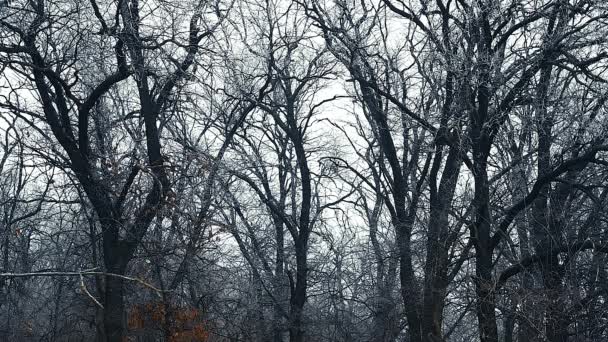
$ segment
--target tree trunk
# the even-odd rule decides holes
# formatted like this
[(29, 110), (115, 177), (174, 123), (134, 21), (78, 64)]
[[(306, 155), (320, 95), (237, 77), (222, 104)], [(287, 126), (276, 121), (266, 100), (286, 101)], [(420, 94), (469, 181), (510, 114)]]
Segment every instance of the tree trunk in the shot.
[(541, 263), (541, 269), (543, 270), (544, 286), (545, 291), (548, 298), (548, 305), (546, 313), (546, 334), (548, 342), (568, 342), (568, 321), (564, 314), (564, 306), (562, 292), (562, 278), (558, 270), (560, 266), (557, 259), (557, 255), (548, 255)]
[(107, 342), (123, 342), (126, 336), (124, 312), (124, 288), (123, 279), (112, 276), (107, 276), (105, 280), (104, 318), (104, 328)]
[(307, 247), (306, 242), (298, 241), (296, 244), (296, 278), (295, 289), (292, 295), (291, 302), (290, 316), (291, 321), (290, 328), (290, 342), (304, 342), (303, 310), (306, 300), (307, 278), (307, 262), (306, 251)]
[(480, 250), (477, 254), (476, 259), (476, 271), (478, 279), (476, 279), (477, 309), (477, 314), (479, 325), (481, 342), (498, 342), (498, 337), (495, 310), (495, 294), (493, 286), (492, 274), (491, 272), (492, 268), (491, 255), (485, 251)]
[(419, 291), (418, 291), (415, 277), (412, 266), (410, 238), (409, 233), (404, 231), (403, 224), (397, 224), (397, 241), (399, 248), (400, 258), (400, 263), (399, 267), (400, 271), (401, 296), (405, 307), (405, 311), (408, 324), (408, 331), (410, 342), (422, 342), (422, 330), (419, 312)]
[[(125, 315), (124, 290), (124, 280), (120, 277), (106, 275), (104, 283), (104, 298), (103, 305), (104, 307), (103, 316), (105, 336), (107, 342), (123, 342), (127, 333)], [(101, 219), (103, 231), (104, 263), (106, 272), (114, 274), (123, 275), (126, 270), (128, 261), (130, 258), (122, 243), (117, 240), (118, 234), (118, 226), (109, 222), (108, 218)]]
[[(272, 216), (275, 229), (275, 237), (277, 246), (276, 251), (274, 283), (274, 296), (276, 300), (274, 304), (273, 317), (273, 342), (283, 342), (283, 315), (286, 291), (285, 292), (284, 269), (284, 227), (279, 217), (275, 214)], [(281, 201), (281, 206), (283, 206), (285, 196), (282, 188)]]
[(498, 342), (498, 333), (495, 310), (496, 306), (495, 300), (494, 283), (492, 275), (493, 265), (493, 249), (491, 245), (491, 218), (489, 204), (489, 184), (487, 172), (487, 160), (489, 153), (489, 143), (486, 141), (487, 137), (482, 134), (473, 140), (476, 145), (473, 150), (474, 160), (475, 198), (474, 196), (475, 217), (475, 221), (471, 237), (475, 244), (476, 277), (475, 282), (477, 301), (476, 305), (480, 337), (480, 342)]
[(424, 271), (425, 277), (423, 299), (422, 325), (423, 337), (431, 342), (443, 341), (442, 327), (443, 321), (443, 311), (448, 282), (448, 263), (450, 243), (448, 238), (449, 232), (449, 211), (454, 195), (460, 167), (459, 147), (451, 147), (443, 170), (439, 188), (436, 185), (437, 174), (441, 160), (441, 146), (438, 146), (434, 164), (430, 174), (431, 190), (430, 211), (427, 238), (427, 258)]
[[(534, 298), (531, 292), (534, 284), (534, 279), (530, 269), (521, 273), (520, 286), (516, 301), (520, 304), (519, 311), (516, 304), (514, 308), (515, 319), (518, 325), (517, 338), (517, 342), (531, 342), (536, 340), (535, 337), (537, 333), (534, 327), (540, 324), (539, 316), (533, 311)], [(523, 139), (520, 139), (519, 145), (514, 141), (511, 142), (512, 145), (511, 150), (513, 159), (520, 161), (513, 169), (510, 175), (510, 179), (513, 186), (512, 195), (512, 201), (513, 205), (523, 200), (528, 192), (526, 171), (522, 161), (523, 157)], [(529, 238), (529, 227), (527, 221), (527, 214), (524, 209), (514, 220), (519, 244), (519, 249), (520, 259), (524, 259), (530, 257), (531, 253)], [(517, 311), (522, 313), (517, 315)]]
[(393, 300), (390, 296), (382, 296), (379, 300), (379, 302), (376, 307), (376, 311), (373, 317), (370, 341), (377, 342), (394, 342), (398, 334), (399, 327), (398, 329), (396, 322), (399, 319), (396, 317), (395, 306)]

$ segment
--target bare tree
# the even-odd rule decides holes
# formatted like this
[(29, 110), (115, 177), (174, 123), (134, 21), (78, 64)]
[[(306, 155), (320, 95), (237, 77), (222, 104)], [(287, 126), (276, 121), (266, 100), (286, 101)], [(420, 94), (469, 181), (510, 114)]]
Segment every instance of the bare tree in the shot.
[[(102, 232), (104, 267), (110, 273), (123, 274), (156, 214), (171, 193), (171, 185), (161, 149), (161, 135), (157, 122), (177, 84), (183, 80), (198, 51), (199, 42), (213, 33), (213, 25), (201, 28), (204, 21), (202, 4), (194, 4), (194, 14), (190, 17), (185, 39), (177, 39), (178, 32), (167, 30), (158, 36), (149, 30), (143, 16), (156, 16), (171, 9), (166, 4), (156, 9), (140, 8), (139, 2), (123, 1), (99, 5), (93, 0), (86, 6), (41, 0), (24, 4), (11, 4), (4, 10), (10, 13), (2, 19), (3, 34), (8, 38), (0, 50), (7, 56), (8, 66), (14, 74), (27, 79), (34, 87), (43, 115), (17, 105), (13, 106), (24, 115), (29, 115), (46, 123), (65, 152), (66, 160), (95, 210)], [(120, 109), (97, 106), (107, 93), (132, 77), (137, 87), (136, 111), (143, 124), (147, 160), (144, 165), (134, 154), (130, 168), (121, 189), (110, 187), (99, 174), (101, 169), (109, 166), (108, 151), (92, 149), (90, 135), (91, 128), (98, 131), (99, 137), (108, 133), (98, 126), (90, 126), (91, 115), (104, 116), (100, 112)], [(122, 341), (125, 332), (123, 279), (116, 277), (105, 277), (103, 294), (105, 334), (108, 341)], [(157, 68), (163, 57), (156, 57), (165, 46), (174, 49), (184, 47), (183, 57), (172, 66)], [(131, 195), (130, 188), (140, 173), (151, 178), (148, 186), (130, 208), (126, 208), (127, 200)], [(104, 64), (97, 70), (86, 70), (81, 62), (96, 55), (106, 58), (114, 54), (115, 62)], [(105, 13), (112, 11), (117, 14), (113, 17), (103, 16), (101, 9)], [(131, 99), (125, 99), (123, 105), (132, 106)]]
[(18, 0), (0, 2), (0, 337), (7, 340), (320, 341), (436, 342), (443, 341), (595, 341), (608, 339), (607, 295), (607, 196), (606, 89), (608, 6), (596, 0), (495, 1), (481, 0), (342, 0), (256, 1)]

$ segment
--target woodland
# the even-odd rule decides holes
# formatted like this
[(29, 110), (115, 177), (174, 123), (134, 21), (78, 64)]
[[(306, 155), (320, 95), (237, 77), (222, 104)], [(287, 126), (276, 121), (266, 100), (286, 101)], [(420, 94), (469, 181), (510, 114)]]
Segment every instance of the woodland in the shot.
[(608, 4), (601, 0), (0, 0), (0, 341), (199, 342), (608, 342)]

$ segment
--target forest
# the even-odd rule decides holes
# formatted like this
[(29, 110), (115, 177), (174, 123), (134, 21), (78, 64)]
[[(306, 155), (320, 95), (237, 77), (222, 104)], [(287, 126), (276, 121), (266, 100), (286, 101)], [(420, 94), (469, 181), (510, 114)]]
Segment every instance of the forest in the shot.
[(0, 0), (0, 341), (208, 342), (602, 342), (608, 337), (608, 1), (596, 0)]

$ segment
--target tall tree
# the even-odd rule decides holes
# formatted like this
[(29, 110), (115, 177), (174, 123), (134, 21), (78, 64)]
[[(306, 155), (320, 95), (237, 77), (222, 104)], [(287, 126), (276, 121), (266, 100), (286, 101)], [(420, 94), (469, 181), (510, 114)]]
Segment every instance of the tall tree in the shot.
[[(103, 4), (92, 1), (85, 5), (41, 0), (7, 6), (11, 16), (3, 16), (2, 26), (6, 39), (0, 50), (9, 60), (8, 66), (13, 73), (28, 80), (35, 90), (42, 116), (30, 109), (15, 105), (21, 113), (46, 122), (65, 153), (67, 162), (94, 209), (102, 231), (104, 267), (107, 272), (122, 275), (125, 271), (153, 219), (171, 192), (171, 184), (161, 149), (161, 133), (158, 126), (158, 118), (164, 110), (176, 85), (183, 81), (198, 52), (199, 43), (213, 32), (213, 24), (201, 29), (203, 20), (203, 4), (192, 4), (194, 14), (190, 16), (185, 38), (176, 38), (179, 33), (161, 25), (160, 35), (148, 30), (150, 24), (143, 17), (154, 18), (172, 8), (142, 8), (137, 0)], [(91, 144), (90, 131), (97, 132), (100, 139), (104, 133), (102, 127), (91, 124), (91, 117), (103, 116), (103, 111), (119, 110), (119, 108), (104, 108), (99, 104), (112, 88), (126, 86), (128, 78), (133, 78), (137, 87), (137, 107), (133, 108), (144, 125), (146, 162), (139, 161), (137, 153), (132, 153), (129, 170), (121, 188), (112, 188), (100, 174), (108, 167), (110, 151), (96, 150)], [(122, 341), (125, 334), (123, 281), (121, 277), (107, 276), (104, 282), (103, 298), (105, 335), (108, 341)], [(158, 68), (159, 58), (155, 56), (166, 44), (173, 49), (183, 47), (183, 57), (172, 66)], [(147, 174), (152, 178), (144, 193), (127, 208), (127, 201), (132, 195), (130, 189), (136, 178)], [(115, 63), (105, 60), (98, 68), (86, 69), (86, 62), (96, 57), (107, 58), (114, 55)], [(123, 104), (129, 106), (132, 99), (125, 98)], [(103, 15), (115, 11), (115, 16)], [(137, 144), (132, 152), (139, 150)]]

